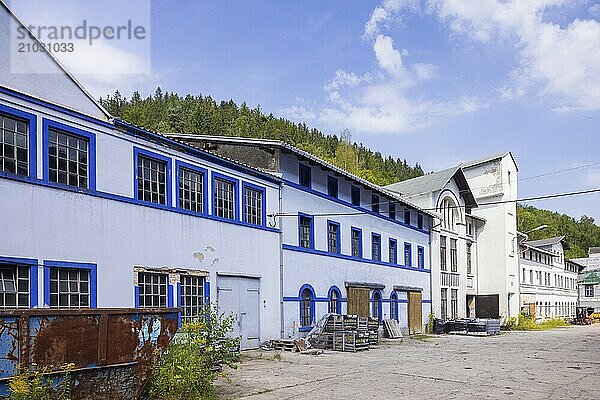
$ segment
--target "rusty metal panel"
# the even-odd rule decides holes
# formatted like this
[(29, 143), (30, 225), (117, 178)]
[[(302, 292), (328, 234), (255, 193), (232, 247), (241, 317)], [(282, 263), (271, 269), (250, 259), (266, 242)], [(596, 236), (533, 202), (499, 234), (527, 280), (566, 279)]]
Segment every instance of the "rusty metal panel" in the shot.
[(19, 358), (19, 321), (17, 317), (5, 316), (0, 317), (0, 378), (4, 378), (12, 376), (16, 371)]

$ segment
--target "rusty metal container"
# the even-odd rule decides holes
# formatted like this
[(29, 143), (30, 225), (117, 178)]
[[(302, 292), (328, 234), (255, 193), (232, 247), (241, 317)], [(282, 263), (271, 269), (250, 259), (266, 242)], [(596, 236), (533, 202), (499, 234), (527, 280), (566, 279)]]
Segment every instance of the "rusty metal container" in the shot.
[(178, 329), (178, 309), (41, 309), (0, 311), (0, 396), (8, 395), (8, 380), (16, 373), (18, 368), (52, 368), (53, 373), (61, 374), (61, 366), (68, 363), (75, 364), (71, 374), (73, 383), (71, 395), (73, 399), (134, 399), (139, 396), (150, 374), (155, 351), (163, 352)]

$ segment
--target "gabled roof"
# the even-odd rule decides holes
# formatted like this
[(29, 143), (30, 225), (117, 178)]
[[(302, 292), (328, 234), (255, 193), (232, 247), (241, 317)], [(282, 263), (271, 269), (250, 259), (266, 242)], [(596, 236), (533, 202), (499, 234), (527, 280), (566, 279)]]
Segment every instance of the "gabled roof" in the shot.
[(468, 169), (484, 163), (504, 158), (505, 156), (510, 155), (511, 158), (518, 172), (518, 165), (511, 151), (507, 151), (505, 152), (492, 155), (482, 158), (463, 163), (462, 166), (463, 168)]
[(556, 244), (562, 243), (564, 247), (564, 248), (568, 248), (568, 246), (565, 239), (565, 236), (559, 236), (555, 237), (549, 238), (544, 239), (529, 241), (523, 243), (532, 247), (543, 247)]
[(431, 216), (437, 216), (432, 212), (424, 210), (415, 204), (403, 198), (396, 193), (384, 187), (379, 186), (373, 183), (336, 166), (312, 154), (280, 140), (239, 137), (233, 137), (213, 135), (193, 134), (163, 133), (162, 135), (172, 139), (188, 142), (188, 141), (211, 142), (245, 145), (256, 145), (270, 147), (277, 147), (320, 165), (325, 168), (345, 177), (381, 194)]
[(589, 271), (591, 272), (587, 272), (582, 282), (581, 283), (585, 285), (595, 285), (600, 284), (600, 271)]
[(438, 191), (442, 189), (453, 179), (454, 179), (460, 191), (460, 195), (464, 198), (466, 205), (471, 208), (477, 207), (477, 203), (475, 198), (472, 193), (465, 176), (460, 165), (454, 167), (421, 176), (385, 186), (386, 189), (393, 191), (403, 196), (415, 196)]

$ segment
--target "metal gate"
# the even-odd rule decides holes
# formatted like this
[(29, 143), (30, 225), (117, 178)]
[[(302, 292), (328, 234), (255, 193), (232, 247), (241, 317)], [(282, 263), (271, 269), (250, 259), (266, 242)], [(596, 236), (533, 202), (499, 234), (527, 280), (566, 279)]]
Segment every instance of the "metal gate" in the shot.
[(422, 320), (422, 292), (407, 292), (408, 304), (408, 326), (409, 334), (413, 334), (422, 333), (422, 329), (423, 325)]
[(258, 348), (260, 345), (260, 279), (247, 277), (233, 276), (218, 276), (217, 285), (217, 301), (220, 311), (227, 315), (232, 314), (236, 319), (233, 328), (232, 336), (236, 337), (241, 336), (241, 349), (247, 349)]
[(348, 287), (348, 297), (347, 314), (352, 315), (357, 315), (363, 317), (370, 317), (370, 289), (368, 288)]

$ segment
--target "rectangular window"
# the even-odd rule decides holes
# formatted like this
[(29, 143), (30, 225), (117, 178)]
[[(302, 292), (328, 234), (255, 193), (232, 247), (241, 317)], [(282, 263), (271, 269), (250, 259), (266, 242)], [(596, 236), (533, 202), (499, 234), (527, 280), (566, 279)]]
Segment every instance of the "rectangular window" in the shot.
[(422, 214), (418, 214), (417, 217), (417, 226), (419, 229), (423, 229), (423, 216)]
[(450, 242), (450, 256), (451, 268), (451, 272), (457, 272), (457, 240), (455, 239), (451, 239)]
[(389, 239), (389, 263), (396, 264), (397, 264), (397, 241), (394, 239)]
[(159, 273), (139, 272), (138, 275), (138, 284), (139, 292), (138, 303), (140, 308), (160, 308), (167, 307), (168, 301), (167, 302), (168, 292), (168, 274)]
[(388, 205), (389, 209), (389, 218), (394, 219), (395, 221), (396, 217), (396, 207), (394, 202), (390, 201)]
[(446, 271), (447, 269), (447, 249), (446, 236), (440, 236), (440, 267), (442, 271)]
[(330, 253), (340, 253), (340, 243), (341, 245), (339, 234), (340, 236), (340, 226), (337, 222), (328, 221), (328, 249)]
[(179, 202), (180, 208), (199, 213), (204, 213), (204, 182), (205, 175), (203, 173), (186, 168), (179, 168)]
[(381, 259), (381, 236), (377, 234), (373, 233), (372, 236), (372, 260), (375, 261), (380, 261)]
[(235, 219), (235, 182), (228, 180), (219, 178), (215, 178), (213, 182), (214, 187), (213, 191), (214, 197), (214, 215), (223, 218), (233, 220)]
[(358, 187), (354, 186), (352, 186), (351, 189), (351, 196), (352, 204), (356, 206), (360, 206), (360, 190)]
[(300, 231), (300, 246), (306, 248), (313, 248), (313, 239), (312, 235), (313, 229), (313, 221), (312, 217), (302, 215), (299, 217)]
[(29, 266), (10, 264), (0, 264), (0, 309), (15, 308), (29, 308)]
[(29, 176), (29, 125), (26, 121), (3, 114), (0, 114), (0, 171), (12, 173), (23, 176)]
[(309, 188), (311, 188), (311, 170), (309, 166), (303, 164), (299, 164), (299, 184), (304, 187)]
[(243, 199), (244, 203), (244, 222), (255, 225), (263, 225), (264, 215), (263, 216), (264, 198), (263, 200), (264, 191), (261, 189), (248, 186), (245, 184), (243, 185), (244, 191)]
[(472, 245), (471, 243), (467, 243), (466, 246), (466, 258), (467, 270), (467, 274), (470, 275), (472, 274)]
[(454, 319), (458, 318), (458, 290), (456, 289), (451, 289), (451, 315), (452, 319)]
[(410, 225), (411, 221), (411, 214), (410, 210), (405, 210), (404, 213), (404, 223), (408, 225)]
[(166, 162), (141, 155), (137, 155), (137, 162), (138, 173), (137, 178), (137, 191), (139, 200), (150, 202), (163, 205), (167, 205), (167, 183)]
[(190, 322), (196, 320), (201, 314), (203, 310), (204, 298), (204, 277), (192, 275), (180, 275), (180, 306), (182, 322)]
[(418, 266), (419, 268), (423, 268), (425, 267), (424, 258), (424, 248), (422, 247), (418, 247)]
[(90, 307), (90, 273), (89, 269), (70, 268), (50, 267), (50, 307), (55, 308), (86, 308)]
[(338, 181), (335, 177), (328, 176), (327, 179), (327, 183), (328, 195), (332, 197), (337, 198), (338, 196)]
[(585, 297), (593, 297), (594, 295), (594, 286), (592, 285), (585, 285)]
[(375, 213), (379, 213), (380, 207), (380, 199), (378, 195), (374, 194), (372, 196), (371, 203), (371, 207), (373, 212)]
[(407, 266), (412, 266), (412, 245), (409, 243), (405, 243), (404, 246), (404, 265)]
[(351, 232), (351, 244), (352, 256), (357, 258), (361, 258), (362, 256), (362, 234), (361, 230), (352, 227)]
[(441, 319), (446, 320), (447, 318), (447, 289), (443, 288), (442, 290), (441, 288), (441, 303), (440, 301), (441, 309)]
[(89, 176), (89, 143), (88, 139), (69, 134), (65, 132), (50, 128), (48, 135), (48, 156), (49, 180), (53, 182), (77, 187), (87, 189)]

